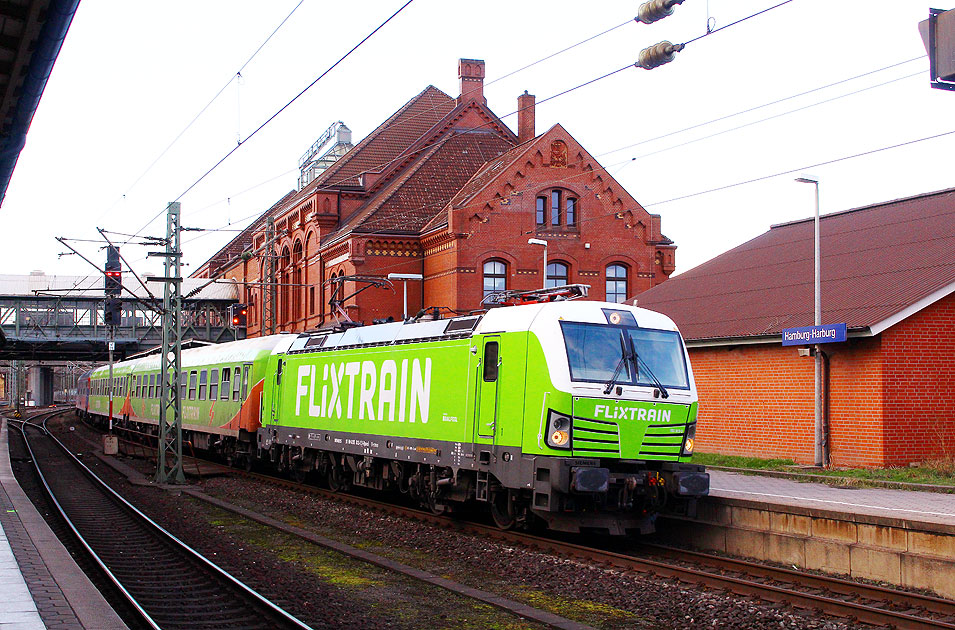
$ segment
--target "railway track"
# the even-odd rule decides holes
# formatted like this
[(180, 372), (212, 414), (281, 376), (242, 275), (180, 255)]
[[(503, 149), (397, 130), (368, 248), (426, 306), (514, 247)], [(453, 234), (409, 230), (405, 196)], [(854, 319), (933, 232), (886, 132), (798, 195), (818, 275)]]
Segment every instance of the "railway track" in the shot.
[(232, 474), (315, 494), (327, 498), (447, 528), (475, 534), (483, 537), (622, 570), (669, 577), (687, 583), (720, 589), (737, 594), (821, 612), (864, 624), (901, 629), (926, 630), (955, 630), (955, 601), (827, 576), (681, 549), (640, 542), (627, 547), (616, 545), (600, 548), (558, 539), (511, 531), (503, 531), (494, 526), (460, 520), (444, 515), (435, 515), (425, 511), (352, 494), (343, 494), (273, 476), (223, 467)]
[(157, 525), (102, 482), (39, 423), (60, 412), (50, 412), (33, 416), (22, 423), (21, 430), (38, 474), (52, 501), (80, 543), (138, 613), (137, 625), (164, 630), (213, 628), (274, 629), (308, 629), (305, 624), (220, 569)]
[(592, 547), (554, 538), (501, 530), (493, 526), (465, 521), (359, 496), (336, 493), (292, 481), (255, 473), (233, 471), (237, 474), (313, 493), (336, 500), (508, 543), (618, 569), (668, 577), (687, 583), (722, 589), (732, 593), (817, 611), (869, 625), (914, 630), (955, 630), (955, 601), (848, 580), (660, 545), (629, 541), (630, 548)]

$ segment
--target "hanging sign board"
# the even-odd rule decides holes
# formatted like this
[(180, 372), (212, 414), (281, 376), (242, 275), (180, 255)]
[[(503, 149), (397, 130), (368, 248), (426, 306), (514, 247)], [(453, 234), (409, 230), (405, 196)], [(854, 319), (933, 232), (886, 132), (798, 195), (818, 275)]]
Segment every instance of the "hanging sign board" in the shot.
[(826, 325), (782, 329), (782, 346), (800, 346), (826, 343), (845, 342), (847, 338), (847, 323), (842, 323)]

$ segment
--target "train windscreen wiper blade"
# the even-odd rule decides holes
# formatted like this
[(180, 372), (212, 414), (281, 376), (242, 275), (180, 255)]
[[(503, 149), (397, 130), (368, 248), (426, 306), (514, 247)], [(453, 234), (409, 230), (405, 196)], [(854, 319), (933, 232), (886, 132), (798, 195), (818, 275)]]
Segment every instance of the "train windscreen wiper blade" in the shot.
[(613, 388), (616, 384), (622, 368), (630, 362), (631, 357), (624, 339), (625, 332), (621, 331), (621, 357), (611, 378), (606, 385), (603, 391), (605, 395), (610, 393)]
[(633, 361), (636, 376), (639, 381), (639, 371), (641, 367), (650, 379), (652, 384), (660, 391), (662, 398), (667, 399), (669, 395), (668, 391), (659, 379), (655, 375), (649, 366), (637, 353), (634, 346), (634, 342), (632, 337), (628, 337), (631, 354)]

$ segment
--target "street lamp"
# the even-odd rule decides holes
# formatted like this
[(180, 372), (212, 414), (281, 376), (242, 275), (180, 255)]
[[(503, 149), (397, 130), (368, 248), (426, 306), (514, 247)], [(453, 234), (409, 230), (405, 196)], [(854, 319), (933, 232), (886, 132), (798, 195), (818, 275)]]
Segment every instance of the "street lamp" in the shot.
[(535, 245), (540, 245), (544, 247), (543, 262), (543, 288), (546, 289), (547, 279), (546, 273), (547, 265), (547, 255), (548, 241), (543, 239), (533, 238), (528, 238), (528, 244)]
[(424, 279), (422, 274), (398, 273), (389, 273), (387, 277), (390, 280), (403, 280), (403, 320), (407, 320), (407, 280), (416, 280), (420, 281)]
[[(795, 179), (795, 182), (813, 184), (815, 188), (814, 246), (814, 326), (821, 326), (822, 322), (821, 293), (820, 234), (819, 199), (819, 179), (807, 176), (802, 176)], [(823, 466), (822, 431), (822, 357), (820, 345), (816, 343), (814, 355), (814, 377), (815, 399), (814, 426), (814, 457), (815, 465)]]

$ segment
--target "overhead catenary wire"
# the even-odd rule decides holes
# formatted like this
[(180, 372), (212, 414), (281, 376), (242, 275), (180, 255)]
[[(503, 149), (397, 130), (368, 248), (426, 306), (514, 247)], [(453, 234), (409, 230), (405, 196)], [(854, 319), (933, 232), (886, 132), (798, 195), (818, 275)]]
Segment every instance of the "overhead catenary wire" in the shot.
[(884, 71), (927, 58), (927, 54), (886, 66), (808, 90), (722, 116), (637, 142), (601, 153), (600, 156), (608, 155), (693, 130), (749, 113), (817, 92)]
[[(406, 2), (342, 56), (282, 106), (223, 156), (172, 201), (178, 201), (200, 183), (246, 143), (279, 116), (322, 79), (339, 65), (367, 41), (412, 3), (415, 0), (407, 0)], [(141, 232), (165, 212), (165, 208), (150, 219), (136, 234)]]
[(112, 210), (120, 200), (126, 197), (132, 190), (156, 165), (200, 118), (235, 80), (241, 76), (241, 72), (248, 66), (276, 34), (281, 29), (304, 2), (304, 0), (300, 0), (286, 16), (273, 30), (251, 55), (228, 80), (209, 101), (173, 139), (132, 183), (117, 201), (112, 204), (100, 217), (104, 216)]

